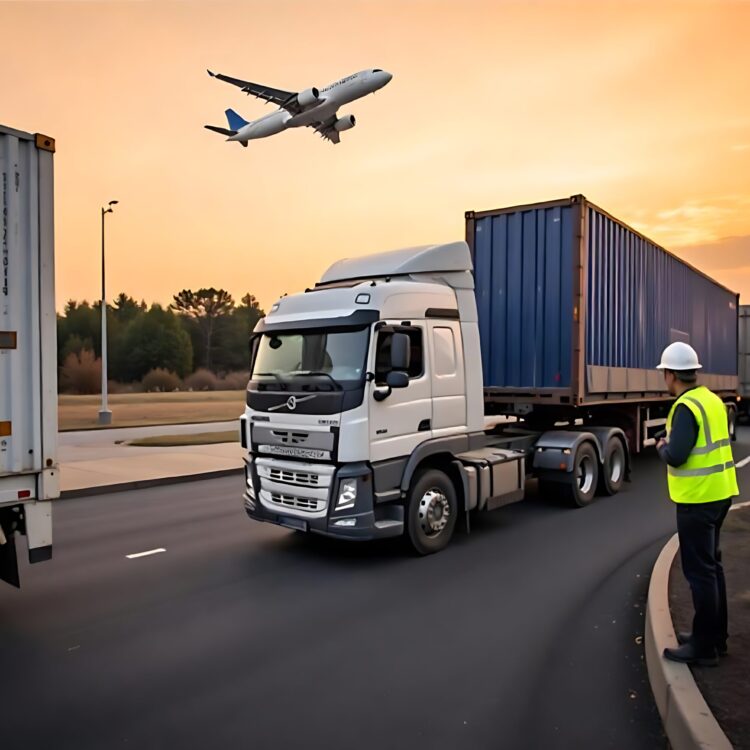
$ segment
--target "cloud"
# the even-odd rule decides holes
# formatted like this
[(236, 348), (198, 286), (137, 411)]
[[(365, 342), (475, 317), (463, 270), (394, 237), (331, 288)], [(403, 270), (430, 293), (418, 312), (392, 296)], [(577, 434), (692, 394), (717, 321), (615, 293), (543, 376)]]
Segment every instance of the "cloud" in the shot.
[(743, 303), (750, 303), (750, 235), (745, 235), (725, 238), (714, 242), (678, 248), (674, 251), (676, 255), (731, 289), (739, 293)]
[(714, 197), (707, 201), (689, 200), (676, 206), (654, 210), (638, 210), (630, 221), (638, 230), (669, 248), (703, 245), (725, 241), (726, 236), (738, 229), (742, 232), (747, 226), (747, 217), (750, 206), (750, 194), (727, 194)]

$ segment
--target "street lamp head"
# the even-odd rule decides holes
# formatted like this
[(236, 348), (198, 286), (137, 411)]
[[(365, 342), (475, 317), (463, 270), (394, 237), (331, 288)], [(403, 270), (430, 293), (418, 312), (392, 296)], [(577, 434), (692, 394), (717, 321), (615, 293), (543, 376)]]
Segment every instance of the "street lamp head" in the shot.
[(118, 204), (120, 202), (117, 200), (113, 200), (109, 202), (109, 204), (110, 206)]

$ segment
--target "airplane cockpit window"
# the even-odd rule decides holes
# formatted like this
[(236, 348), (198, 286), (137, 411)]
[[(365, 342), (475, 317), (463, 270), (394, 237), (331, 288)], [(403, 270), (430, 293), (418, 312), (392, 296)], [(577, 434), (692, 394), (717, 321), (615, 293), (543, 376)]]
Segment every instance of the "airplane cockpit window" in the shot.
[(381, 69), (373, 69), (373, 73), (383, 72), (383, 70)]

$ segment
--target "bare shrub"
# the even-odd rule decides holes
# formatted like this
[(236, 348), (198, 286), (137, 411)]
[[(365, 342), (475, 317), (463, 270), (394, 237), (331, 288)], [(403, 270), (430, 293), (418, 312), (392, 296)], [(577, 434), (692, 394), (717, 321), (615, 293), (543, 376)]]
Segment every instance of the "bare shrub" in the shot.
[(122, 383), (118, 381), (114, 380), (108, 380), (108, 392), (111, 394), (128, 394), (134, 392), (133, 384), (126, 383)]
[(221, 390), (244, 390), (247, 386), (250, 373), (246, 371), (234, 371), (226, 374), (224, 378), (220, 381), (219, 388)]
[(144, 392), (169, 392), (178, 390), (181, 384), (178, 376), (172, 372), (162, 368), (154, 368), (145, 375), (142, 380), (142, 384)]
[(204, 368), (200, 368), (185, 378), (185, 388), (194, 391), (210, 391), (217, 390), (219, 385), (219, 380), (215, 374), (209, 370)]
[(96, 358), (92, 350), (84, 349), (78, 353), (74, 352), (68, 353), (60, 372), (60, 386), (62, 391), (66, 393), (88, 395), (100, 393), (101, 389), (101, 360)]

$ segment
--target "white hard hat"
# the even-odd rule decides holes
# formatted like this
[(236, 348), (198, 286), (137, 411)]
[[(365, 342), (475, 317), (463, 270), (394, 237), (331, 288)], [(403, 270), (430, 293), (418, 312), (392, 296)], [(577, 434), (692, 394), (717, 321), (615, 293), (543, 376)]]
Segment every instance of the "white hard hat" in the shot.
[(657, 368), (661, 370), (684, 371), (694, 371), (702, 368), (696, 352), (689, 344), (682, 342), (674, 342), (665, 348), (662, 354), (661, 361)]

